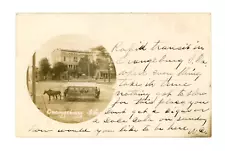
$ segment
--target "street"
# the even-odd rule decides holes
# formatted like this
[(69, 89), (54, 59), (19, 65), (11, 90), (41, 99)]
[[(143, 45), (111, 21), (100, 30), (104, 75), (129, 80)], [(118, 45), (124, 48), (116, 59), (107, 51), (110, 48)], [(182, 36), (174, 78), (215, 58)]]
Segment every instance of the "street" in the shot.
[[(101, 82), (97, 83), (97, 85), (100, 89), (101, 93), (100, 94), (99, 100), (95, 101), (87, 100), (67, 101), (63, 98), (63, 93), (65, 89), (64, 85), (67, 84), (72, 85), (75, 83), (70, 81), (69, 82), (61, 81), (42, 81), (36, 83), (36, 105), (39, 109), (42, 112), (47, 116), (57, 121), (68, 123), (78, 123), (89, 120), (90, 119), (96, 116), (99, 112), (103, 111), (111, 100), (114, 90), (114, 85), (113, 83)], [(49, 98), (47, 94), (43, 94), (44, 91), (49, 89), (54, 90), (61, 91), (61, 95), (62, 97), (57, 99), (53, 98), (49, 101)]]

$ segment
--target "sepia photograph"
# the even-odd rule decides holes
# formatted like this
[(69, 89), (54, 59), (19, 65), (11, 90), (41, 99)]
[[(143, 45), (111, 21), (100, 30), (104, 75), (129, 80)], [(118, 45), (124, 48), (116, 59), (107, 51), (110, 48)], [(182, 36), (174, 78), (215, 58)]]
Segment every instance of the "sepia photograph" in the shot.
[(207, 13), (199, 14), (172, 13), (158, 14), (152, 13), (134, 14), (130, 13), (112, 14), (75, 14), (22, 14), (17, 16), (17, 40), (16, 71), (17, 75), (16, 124), (16, 135), (22, 137), (121, 137), (212, 137), (211, 100), (211, 92), (212, 88), (211, 79), (211, 32), (210, 28), (211, 14)]
[[(115, 3), (104, 5), (104, 2), (65, 2), (49, 3), (45, 1), (36, 3), (32, 1), (31, 5), (23, 3), (9, 3), (15, 5), (17, 9), (12, 20), (12, 13), (4, 13), (6, 20), (3, 24), (3, 57), (6, 68), (11, 70), (9, 63), (15, 65), (15, 73), (3, 73), (3, 95), (10, 105), (3, 105), (3, 133), (6, 149), (11, 147), (24, 150), (58, 150), (69, 150), (73, 148), (84, 150), (92, 150), (96, 147), (100, 150), (117, 150), (119, 146), (121, 150), (136, 150), (142, 148), (149, 148), (149, 139), (151, 139), (150, 147), (159, 150), (190, 150), (190, 145), (193, 150), (211, 150), (216, 146), (221, 146), (222, 139), (216, 134), (222, 134), (223, 122), (214, 122), (222, 119), (221, 114), (223, 110), (218, 108), (213, 115), (213, 100), (217, 100), (215, 105), (222, 107), (219, 94), (214, 95), (213, 87), (219, 87), (213, 81), (213, 56), (215, 61), (222, 60), (223, 55), (215, 55), (215, 50), (223, 50), (220, 39), (222, 31), (221, 14), (222, 5), (218, 4), (221, 8), (217, 8), (213, 3), (192, 1), (184, 4), (177, 1), (143, 2)], [(8, 107), (12, 107), (15, 102), (14, 122), (9, 117), (10, 111)], [(15, 81), (15, 97), (7, 87)], [(15, 47), (10, 40), (7, 44), (7, 39), (15, 32)], [(14, 135), (14, 141), (9, 139), (9, 146), (5, 134)], [(221, 83), (222, 73), (217, 73), (216, 79)], [(12, 49), (16, 49), (15, 54), (5, 55)], [(15, 63), (8, 59), (13, 56), (15, 57)], [(217, 32), (219, 36), (211, 36)], [(14, 125), (14, 130), (8, 127)], [(216, 20), (218, 26), (214, 28)], [(15, 74), (15, 78), (9, 77)], [(217, 89), (217, 93), (223, 94)]]
[(78, 35), (61, 35), (49, 40), (34, 53), (31, 59), (31, 63), (27, 69), (27, 88), (33, 102), (41, 112), (50, 118), (59, 122), (68, 123), (78, 123), (86, 121), (96, 116), (107, 107), (108, 103), (110, 102), (115, 88), (116, 76), (116, 70), (112, 59), (107, 50), (101, 45), (93, 42), (84, 36)]

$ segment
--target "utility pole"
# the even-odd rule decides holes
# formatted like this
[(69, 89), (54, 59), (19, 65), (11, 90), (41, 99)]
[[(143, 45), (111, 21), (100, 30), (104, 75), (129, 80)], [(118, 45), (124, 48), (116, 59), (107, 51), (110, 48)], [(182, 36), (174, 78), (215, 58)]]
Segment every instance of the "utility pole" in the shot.
[(111, 74), (110, 70), (111, 72), (111, 61), (108, 66), (108, 82), (110, 82)]
[(110, 82), (110, 67), (108, 67), (108, 82)]
[(70, 77), (69, 73), (69, 70), (68, 68), (67, 74), (68, 82)]
[(90, 75), (90, 71), (89, 62), (89, 58), (88, 60), (88, 64), (87, 62), (88, 66), (88, 79)]
[(27, 83), (27, 87), (30, 94), (29, 81), (29, 67), (28, 65), (27, 72), (27, 79), (26, 77)]
[(35, 67), (36, 59), (36, 51), (33, 55), (33, 59), (31, 60), (33, 60), (32, 67), (32, 98), (34, 103), (36, 103), (36, 65)]

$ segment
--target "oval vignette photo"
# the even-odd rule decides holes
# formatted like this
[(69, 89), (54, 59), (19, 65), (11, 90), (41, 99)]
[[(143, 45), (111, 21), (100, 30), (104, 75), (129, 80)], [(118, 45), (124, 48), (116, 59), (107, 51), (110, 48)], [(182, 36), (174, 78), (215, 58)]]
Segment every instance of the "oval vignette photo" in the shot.
[(31, 60), (27, 70), (27, 87), (32, 101), (40, 111), (48, 117), (59, 122), (68, 123), (78, 123), (86, 121), (96, 116), (106, 108), (112, 98), (115, 87), (116, 79), (116, 68), (110, 55), (103, 45), (97, 43), (82, 35), (60, 35), (49, 40), (45, 43), (31, 56)]

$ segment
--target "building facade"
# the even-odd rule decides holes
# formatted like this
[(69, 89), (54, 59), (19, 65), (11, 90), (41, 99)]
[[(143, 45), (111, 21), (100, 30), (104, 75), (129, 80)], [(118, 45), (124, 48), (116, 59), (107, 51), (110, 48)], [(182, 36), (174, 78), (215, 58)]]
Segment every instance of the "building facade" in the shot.
[(61, 49), (55, 49), (52, 53), (52, 61), (54, 65), (57, 62), (61, 62), (65, 64), (66, 66), (67, 64), (68, 70), (72, 70), (75, 69), (76, 71), (79, 62), (81, 58), (86, 57), (84, 56), (88, 56), (88, 58), (92, 63), (93, 59), (93, 55), (91, 51), (84, 50), (84, 51), (75, 50)]
[[(59, 49), (55, 49), (52, 53), (52, 63), (54, 64), (58, 62), (60, 62), (64, 63), (67, 67), (68, 71), (67, 71), (61, 75), (62, 80), (63, 79), (67, 78), (72, 78), (76, 77), (76, 75), (75, 70), (77, 72), (79, 62), (81, 58), (88, 57), (88, 59), (92, 64), (93, 62), (97, 63), (97, 60), (110, 60), (109, 57), (108, 52), (104, 53), (108, 55), (103, 55), (103, 53), (101, 51), (97, 50), (73, 50), (63, 49), (57, 48)], [(103, 65), (99, 65), (99, 69), (97, 69), (96, 74), (97, 78), (103, 78), (107, 77), (108, 72), (106, 72), (107, 70), (107, 64), (106, 62), (104, 68)], [(110, 77), (115, 77), (115, 70), (111, 71), (112, 76)], [(108, 59), (107, 57), (105, 56), (108, 56)]]

